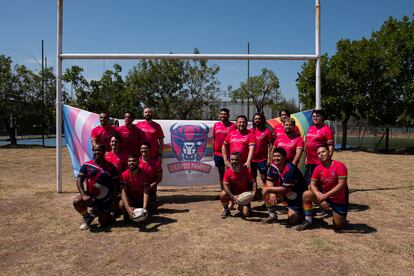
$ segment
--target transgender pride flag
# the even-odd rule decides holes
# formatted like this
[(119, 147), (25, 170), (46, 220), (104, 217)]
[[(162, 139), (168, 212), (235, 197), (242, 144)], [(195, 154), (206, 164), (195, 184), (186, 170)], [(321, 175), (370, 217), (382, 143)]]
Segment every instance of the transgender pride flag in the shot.
[(66, 141), (73, 167), (74, 175), (77, 176), (80, 168), (83, 163), (92, 159), (93, 158), (90, 138), (92, 129), (100, 124), (99, 119), (99, 114), (93, 113), (80, 109), (66, 105), (64, 105), (63, 108), (64, 130)]

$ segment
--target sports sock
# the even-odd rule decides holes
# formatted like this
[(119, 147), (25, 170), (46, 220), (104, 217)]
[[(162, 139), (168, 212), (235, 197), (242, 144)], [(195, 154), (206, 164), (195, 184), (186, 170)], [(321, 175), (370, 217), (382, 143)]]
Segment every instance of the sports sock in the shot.
[(304, 203), (303, 205), (305, 218), (306, 220), (312, 222), (313, 214), (313, 207), (312, 203)]
[(229, 210), (229, 205), (227, 204), (223, 204), (224, 211), (225, 210)]

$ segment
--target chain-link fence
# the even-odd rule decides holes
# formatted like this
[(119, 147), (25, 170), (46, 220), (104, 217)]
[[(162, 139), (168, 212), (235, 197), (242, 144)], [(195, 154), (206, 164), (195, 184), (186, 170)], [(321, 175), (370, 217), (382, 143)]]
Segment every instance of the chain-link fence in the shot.
[[(376, 126), (369, 125), (366, 121), (350, 121), (348, 125), (347, 138), (346, 144), (347, 148), (358, 148), (368, 150), (379, 151), (379, 152), (387, 150), (386, 146), (387, 138), (387, 131), (388, 133), (388, 150), (393, 151), (405, 150), (412, 151), (414, 150), (414, 127), (396, 127)], [(334, 122), (335, 134), (335, 143), (341, 146), (342, 142), (343, 129), (341, 122)]]

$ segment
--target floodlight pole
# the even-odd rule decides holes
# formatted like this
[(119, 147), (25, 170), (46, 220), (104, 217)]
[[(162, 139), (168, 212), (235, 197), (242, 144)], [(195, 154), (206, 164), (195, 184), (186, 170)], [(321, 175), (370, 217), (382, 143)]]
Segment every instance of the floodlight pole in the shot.
[(315, 55), (317, 56), (316, 63), (315, 77), (316, 81), (315, 90), (315, 109), (321, 109), (321, 78), (320, 57), (320, 0), (316, 0), (315, 11)]
[(63, 21), (63, 0), (57, 0), (57, 50), (56, 57), (57, 63), (56, 70), (57, 70), (56, 74), (57, 78), (56, 87), (56, 178), (57, 192), (62, 192), (62, 177), (61, 173), (62, 163), (62, 109), (62, 60), (61, 56), (62, 52), (62, 43)]

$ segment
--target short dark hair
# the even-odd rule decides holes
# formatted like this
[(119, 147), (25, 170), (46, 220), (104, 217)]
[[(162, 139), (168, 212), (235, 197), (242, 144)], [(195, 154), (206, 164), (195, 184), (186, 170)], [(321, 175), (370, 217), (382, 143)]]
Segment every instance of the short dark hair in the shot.
[(290, 117), (291, 116), (291, 112), (287, 109), (281, 109), (279, 112), (279, 116), (281, 116), (282, 112), (284, 112)]
[(150, 148), (151, 148), (151, 144), (147, 142), (143, 142), (143, 144), (142, 142), (140, 147), (143, 145), (145, 145), (149, 147)]
[(278, 148), (275, 148), (273, 154), (275, 153), (279, 153), (284, 157), (288, 156), (287, 155), (287, 154), (286, 150), (280, 147), (276, 147)]
[(312, 115), (315, 114), (317, 114), (321, 116), (325, 119), (326, 118), (326, 114), (324, 110), (320, 109), (315, 109), (312, 111)]
[(125, 115), (126, 114), (130, 114), (133, 120), (136, 118), (134, 113), (130, 111), (128, 111), (123, 114)]
[(225, 108), (221, 108), (220, 111), (221, 112), (226, 112), (228, 115), (230, 113), (229, 109)]
[(243, 118), (247, 121), (248, 121), (247, 117), (244, 115), (239, 115), (238, 117), (237, 115), (236, 122), (239, 118)]
[(131, 158), (133, 158), (138, 159), (138, 155), (135, 153), (131, 153), (128, 155), (128, 159)]
[(106, 147), (103, 145), (98, 143), (96, 144), (95, 145), (92, 149), (96, 147), (98, 148), (98, 150), (102, 151), (100, 150), (106, 151)]
[(324, 144), (317, 146), (316, 150), (317, 150), (322, 147), (327, 149), (328, 150), (329, 150), (329, 146), (327, 144)]
[(239, 159), (241, 159), (241, 155), (240, 152), (233, 152), (229, 154), (232, 155), (238, 156)]

